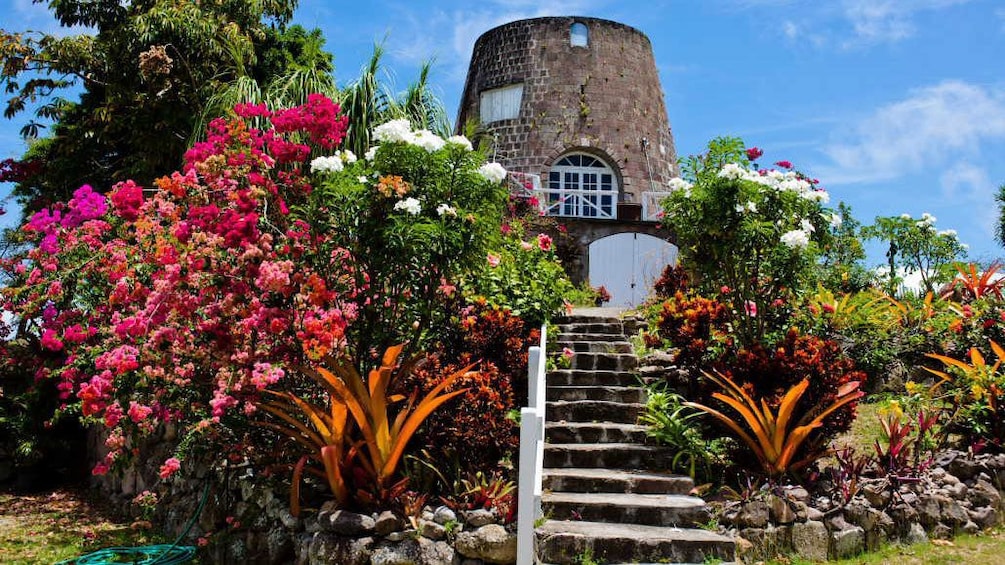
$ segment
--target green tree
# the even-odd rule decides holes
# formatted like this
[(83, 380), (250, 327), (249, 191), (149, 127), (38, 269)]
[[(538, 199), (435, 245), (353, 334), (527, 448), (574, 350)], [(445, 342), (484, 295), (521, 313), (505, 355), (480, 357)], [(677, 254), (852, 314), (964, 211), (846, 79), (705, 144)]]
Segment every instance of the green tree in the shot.
[(864, 289), (872, 284), (872, 273), (863, 265), (866, 255), (861, 238), (862, 224), (852, 216), (851, 207), (841, 201), (836, 211), (836, 216), (832, 218), (830, 242), (824, 247), (819, 264), (819, 280), (826, 288), (846, 292), (856, 292)]
[[(103, 190), (117, 180), (132, 178), (144, 185), (177, 167), (199, 117), (217, 92), (244, 75), (262, 82), (294, 66), (327, 61), (330, 69), (330, 57), (318, 50), (318, 35), (284, 29), (297, 4), (296, 0), (222, 0), (215, 2), (178, 2), (171, 0), (126, 3), (115, 0), (50, 0), (49, 8), (62, 26), (85, 26), (93, 32), (63, 37), (35, 33), (0, 30), (0, 83), (9, 95), (4, 116), (11, 118), (34, 106), (38, 107), (21, 133), (33, 141), (23, 160), (46, 163), (32, 175), (16, 179), (15, 194), (29, 213), (53, 201), (64, 200), (85, 182)], [(77, 103), (63, 97), (72, 86), (83, 90)], [(54, 122), (48, 134), (43, 136), (48, 121)]]
[(937, 231), (935, 227), (936, 218), (928, 213), (924, 213), (919, 220), (908, 214), (886, 217), (877, 217), (874, 224), (863, 229), (863, 235), (869, 239), (877, 239), (888, 243), (887, 256), (886, 291), (895, 296), (902, 281), (902, 274), (917, 273), (921, 279), (923, 293), (934, 292), (938, 284), (948, 282), (955, 274), (951, 264), (966, 257), (966, 248), (959, 240), (954, 230)]
[(995, 237), (997, 242), (1005, 248), (1005, 183), (999, 186), (995, 199), (998, 206), (999, 212), (998, 222), (996, 226)]

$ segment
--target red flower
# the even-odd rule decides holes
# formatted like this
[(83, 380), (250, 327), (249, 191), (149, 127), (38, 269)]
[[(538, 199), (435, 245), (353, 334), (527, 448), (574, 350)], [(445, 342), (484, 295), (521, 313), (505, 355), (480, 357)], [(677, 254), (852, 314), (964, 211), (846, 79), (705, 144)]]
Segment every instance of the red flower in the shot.
[(537, 238), (539, 248), (543, 251), (547, 251), (551, 250), (552, 246), (552, 238), (546, 234), (539, 234)]
[(746, 150), (747, 159), (752, 162), (755, 161), (763, 155), (763, 150), (757, 147), (751, 147)]
[(775, 163), (776, 166), (786, 169), (790, 169), (793, 167), (792, 163), (786, 160), (782, 160)]

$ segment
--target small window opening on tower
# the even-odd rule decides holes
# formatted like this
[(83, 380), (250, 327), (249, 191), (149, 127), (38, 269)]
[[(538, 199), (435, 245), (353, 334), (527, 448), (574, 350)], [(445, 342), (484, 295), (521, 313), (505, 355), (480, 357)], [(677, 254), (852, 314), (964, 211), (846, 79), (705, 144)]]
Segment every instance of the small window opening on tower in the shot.
[(486, 124), (497, 121), (518, 118), (522, 100), (523, 84), (519, 83), (482, 92), (480, 96), (480, 118), (482, 123)]
[(572, 47), (587, 47), (589, 40), (589, 31), (587, 26), (584, 23), (576, 22), (571, 25), (570, 32), (570, 43)]

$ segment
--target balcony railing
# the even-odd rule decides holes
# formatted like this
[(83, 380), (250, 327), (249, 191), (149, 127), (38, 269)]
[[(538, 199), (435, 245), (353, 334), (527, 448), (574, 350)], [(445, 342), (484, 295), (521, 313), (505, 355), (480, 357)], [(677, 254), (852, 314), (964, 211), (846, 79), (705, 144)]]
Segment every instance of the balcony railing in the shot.
[(642, 193), (642, 219), (645, 221), (653, 221), (657, 222), (662, 220), (663, 215), (662, 200), (670, 195), (671, 191), (650, 191)]

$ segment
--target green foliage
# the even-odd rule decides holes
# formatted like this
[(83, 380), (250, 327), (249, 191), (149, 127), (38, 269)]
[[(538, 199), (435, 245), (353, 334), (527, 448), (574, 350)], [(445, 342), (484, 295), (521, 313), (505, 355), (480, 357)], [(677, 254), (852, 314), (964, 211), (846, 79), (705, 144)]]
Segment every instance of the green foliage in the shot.
[(450, 136), (451, 129), (443, 104), (432, 92), (428, 84), (430, 63), (423, 65), (417, 80), (409, 85), (405, 92), (400, 95), (394, 94), (388, 85), (381, 85), (379, 78), (382, 71), (381, 64), (384, 53), (384, 46), (377, 44), (374, 48), (371, 58), (361, 70), (360, 75), (353, 83), (341, 90), (336, 99), (340, 103), (343, 112), (350, 120), (344, 147), (362, 156), (373, 144), (371, 136), (374, 127), (393, 119), (407, 119), (418, 129), (426, 129), (444, 137)]
[(852, 216), (850, 205), (840, 202), (836, 211), (838, 220), (832, 221), (832, 236), (830, 242), (823, 247), (817, 274), (818, 281), (829, 289), (839, 289), (844, 292), (854, 292), (864, 290), (872, 284), (874, 274), (863, 265), (866, 255), (861, 238), (861, 223)]
[(1005, 360), (1005, 349), (991, 339), (989, 346), (995, 357), (994, 363), (989, 363), (977, 347), (972, 347), (964, 360), (940, 354), (928, 354), (929, 357), (943, 363), (945, 370), (925, 369), (941, 379), (929, 390), (929, 394), (949, 404), (952, 417), (949, 426), (952, 431), (962, 435), (965, 443), (986, 442), (1001, 448), (1002, 439), (1005, 435), (1005, 369), (1001, 368)]
[(663, 201), (665, 225), (675, 234), (681, 255), (681, 264), (690, 272), (692, 283), (708, 296), (720, 295), (731, 304), (735, 336), (743, 344), (757, 343), (772, 329), (771, 318), (762, 314), (777, 300), (785, 299), (811, 280), (813, 267), (820, 252), (831, 241), (830, 226), (834, 216), (821, 205), (828, 200), (827, 193), (816, 188), (813, 181), (794, 171), (762, 171), (752, 166), (742, 151), (742, 141), (735, 138), (719, 138), (711, 142), (707, 153), (687, 159), (683, 165), (686, 181), (678, 181), (677, 189)]
[(465, 290), (470, 295), (484, 297), (490, 305), (507, 308), (525, 320), (530, 327), (538, 327), (564, 307), (566, 297), (574, 288), (556, 257), (554, 247), (549, 236), (541, 234), (527, 242), (522, 224), (518, 222), (509, 222), (509, 231), (502, 239), (501, 244), (486, 255), (479, 268), (463, 281)]
[[(55, 122), (46, 143), (32, 145), (24, 159), (44, 162), (47, 166), (32, 178), (18, 179), (15, 193), (29, 214), (53, 201), (65, 200), (84, 182), (102, 188), (129, 177), (148, 187), (153, 179), (178, 167), (196, 120), (216, 92), (239, 77), (249, 75), (264, 79), (286, 71), (285, 64), (308, 52), (279, 55), (274, 52), (291, 47), (292, 38), (283, 38), (282, 30), (291, 17), (296, 0), (197, 2), (128, 2), (56, 0), (48, 6), (62, 26), (85, 25), (89, 33), (65, 36), (0, 31), (0, 83), (9, 94), (4, 115), (10, 118), (35, 103), (40, 107), (23, 131), (30, 139), (42, 136), (46, 123)], [(72, 86), (84, 89), (77, 103), (59, 97), (59, 93)], [(260, 58), (268, 68), (254, 69)]]
[(724, 450), (721, 440), (706, 440), (699, 429), (702, 411), (685, 406), (683, 397), (660, 388), (650, 387), (645, 410), (639, 420), (640, 424), (648, 426), (647, 435), (661, 444), (672, 447), (678, 451), (671, 462), (670, 472), (684, 472), (693, 478), (705, 480), (712, 479), (716, 468), (723, 466)]
[[(408, 143), (382, 143), (372, 162), (362, 159), (346, 164), (342, 171), (317, 173), (318, 182), (303, 206), (293, 208), (293, 214), (332, 240), (332, 252), (350, 265), (344, 276), (352, 278), (352, 287), (365, 288), (373, 300), (361, 305), (357, 314), (360, 322), (347, 329), (348, 344), (360, 366), (371, 347), (384, 348), (405, 339), (418, 346), (430, 329), (444, 326), (452, 312), (440, 306), (453, 295), (463, 275), (481, 270), (487, 251), (497, 242), (505, 193), (499, 182), (490, 182), (477, 172), (483, 157), (453, 142), (434, 152)], [(415, 214), (401, 206), (412, 198), (418, 208)]]
[(952, 264), (966, 256), (966, 249), (953, 230), (936, 231), (935, 226), (936, 217), (925, 212), (920, 219), (916, 219), (907, 214), (887, 217), (877, 217), (874, 224), (863, 229), (863, 233), (867, 238), (876, 239), (887, 243), (887, 268), (885, 284), (888, 294), (897, 295), (903, 274), (917, 273), (921, 278), (922, 294), (937, 291), (937, 286), (952, 279), (954, 273)]
[(995, 238), (998, 243), (1004, 247), (1005, 247), (1005, 183), (999, 186), (998, 191), (995, 196), (995, 200), (997, 204), (999, 212), (998, 222), (995, 227)]

